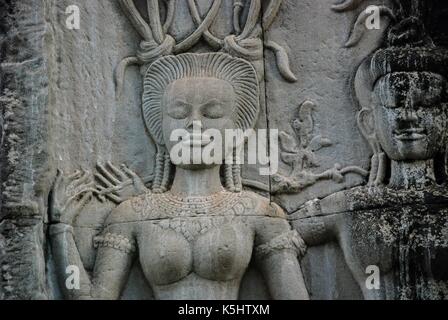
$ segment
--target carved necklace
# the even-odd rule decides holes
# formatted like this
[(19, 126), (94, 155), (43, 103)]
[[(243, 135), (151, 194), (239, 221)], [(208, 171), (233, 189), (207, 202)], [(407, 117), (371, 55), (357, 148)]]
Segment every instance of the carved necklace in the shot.
[(180, 204), (189, 204), (198, 203), (196, 204), (205, 203), (211, 203), (227, 197), (230, 195), (235, 195), (235, 193), (233, 193), (229, 192), (224, 189), (220, 191), (212, 194), (208, 196), (191, 196), (180, 194), (172, 193), (171, 191), (161, 194)]
[(132, 203), (135, 211), (140, 214), (143, 219), (162, 219), (178, 217), (211, 216), (217, 216), (242, 215), (245, 211), (254, 207), (253, 200), (247, 196), (243, 196), (244, 193), (235, 193), (224, 190), (209, 196), (183, 196), (174, 194), (170, 192), (159, 194), (149, 194), (135, 199)]

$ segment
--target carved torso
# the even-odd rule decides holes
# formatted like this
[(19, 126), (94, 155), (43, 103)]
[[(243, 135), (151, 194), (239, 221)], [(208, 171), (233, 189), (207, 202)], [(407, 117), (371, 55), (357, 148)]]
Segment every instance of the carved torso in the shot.
[[(251, 261), (256, 246), (264, 243), (263, 238), (272, 225), (274, 238), (290, 233), (290, 228), (280, 207), (270, 204), (268, 200), (250, 192), (233, 193), (224, 191), (210, 197), (190, 198), (176, 197), (170, 193), (142, 195), (123, 204), (127, 211), (127, 217), (110, 218), (102, 235), (96, 238), (96, 246), (114, 246), (119, 249), (137, 252), (144, 273), (157, 299), (172, 299), (185, 298), (184, 292), (189, 288), (189, 298), (200, 299), (214, 298), (219, 299), (237, 299), (240, 283)], [(104, 241), (108, 236), (110, 241)], [(260, 250), (267, 250), (261, 246)]]
[[(403, 190), (399, 191), (386, 188), (376, 188), (360, 187), (333, 195), (312, 206), (316, 211), (307, 217), (294, 222), (307, 243), (318, 243), (325, 239), (335, 239), (341, 246), (348, 266), (362, 289), (366, 298), (375, 299), (437, 299), (447, 293), (447, 274), (443, 265), (448, 251), (448, 212), (446, 208), (448, 196), (443, 187), (436, 187), (422, 191)], [(367, 277), (366, 268), (373, 265), (378, 267), (381, 273), (381, 290), (366, 290), (365, 283)]]
[(134, 209), (144, 222), (138, 228), (137, 242), (150, 244), (139, 250), (140, 260), (144, 271), (149, 281), (156, 285), (161, 286), (180, 281), (192, 273), (202, 278), (214, 281), (229, 281), (241, 279), (250, 261), (254, 240), (254, 231), (246, 216), (251, 214), (254, 207), (253, 199), (242, 195), (223, 192), (222, 194), (206, 199), (190, 199), (186, 201), (165, 194), (148, 196), (135, 199), (132, 203)]

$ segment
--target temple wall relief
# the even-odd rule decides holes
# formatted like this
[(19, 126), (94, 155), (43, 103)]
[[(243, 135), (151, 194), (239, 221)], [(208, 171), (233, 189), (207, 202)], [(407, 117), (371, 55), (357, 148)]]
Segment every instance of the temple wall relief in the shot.
[[(0, 299), (446, 299), (448, 291), (446, 270), (447, 234), (446, 156), (448, 109), (446, 4), (440, 0), (347, 0), (335, 3), (328, 0), (57, 0), (25, 0), (0, 3), (0, 228)], [(169, 137), (178, 128), (189, 132), (178, 139), (189, 149), (202, 151), (218, 141), (195, 133), (197, 124), (202, 129), (278, 132), (278, 140), (265, 142), (271, 162), (278, 161), (278, 170), (269, 175), (262, 174), (265, 164), (205, 163), (179, 163), (171, 151), (178, 146)], [(380, 290), (365, 287), (370, 266), (377, 266), (381, 272)], [(378, 11), (379, 29), (366, 30), (366, 22), (373, 17), (365, 9), (373, 5)], [(67, 270), (76, 267), (80, 287), (74, 289), (67, 285)], [(70, 5), (79, 11), (79, 28), (69, 28)], [(236, 148), (222, 148), (220, 160), (237, 159)], [(251, 151), (249, 143), (243, 144), (246, 160)], [(278, 160), (269, 148), (277, 147)]]

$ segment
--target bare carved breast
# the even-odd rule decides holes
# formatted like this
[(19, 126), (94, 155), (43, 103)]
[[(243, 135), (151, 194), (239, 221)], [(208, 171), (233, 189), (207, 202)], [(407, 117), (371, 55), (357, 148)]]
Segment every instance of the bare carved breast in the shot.
[(254, 229), (250, 222), (250, 216), (254, 214), (255, 203), (253, 198), (240, 194), (224, 192), (209, 198), (196, 198), (181, 199), (168, 194), (154, 195), (136, 199), (133, 204), (133, 208), (140, 216), (142, 220), (137, 229), (137, 241), (139, 248), (140, 261), (144, 272), (150, 282), (156, 285), (168, 285), (179, 281), (193, 273), (205, 279), (216, 281), (229, 281), (241, 279), (247, 268), (252, 256), (255, 234)]
[[(216, 281), (228, 281), (241, 278), (245, 271), (251, 259), (253, 243), (253, 231), (242, 221), (231, 221), (227, 222), (215, 221), (210, 217), (176, 220), (167, 220), (145, 223), (142, 227), (138, 242), (146, 245), (139, 250), (140, 260), (144, 271), (149, 281), (158, 285), (164, 285), (176, 282), (186, 277), (191, 273), (195, 273), (203, 278)], [(210, 225), (224, 223), (220, 226), (214, 226), (209, 229), (203, 225)], [(188, 235), (197, 234), (194, 238)]]

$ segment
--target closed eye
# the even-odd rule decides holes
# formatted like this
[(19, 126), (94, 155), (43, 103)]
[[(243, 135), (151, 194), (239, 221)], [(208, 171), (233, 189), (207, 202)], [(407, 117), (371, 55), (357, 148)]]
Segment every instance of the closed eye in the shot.
[(184, 119), (188, 117), (188, 116), (191, 112), (191, 105), (183, 101), (177, 100), (179, 101), (175, 101), (175, 103), (168, 108), (168, 112), (167, 112), (169, 116), (175, 119)]
[(214, 99), (213, 99), (203, 105), (202, 104), (201, 111), (204, 117), (212, 119), (217, 119), (221, 118), (225, 115), (224, 108), (225, 108), (218, 100)]

